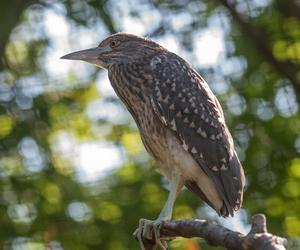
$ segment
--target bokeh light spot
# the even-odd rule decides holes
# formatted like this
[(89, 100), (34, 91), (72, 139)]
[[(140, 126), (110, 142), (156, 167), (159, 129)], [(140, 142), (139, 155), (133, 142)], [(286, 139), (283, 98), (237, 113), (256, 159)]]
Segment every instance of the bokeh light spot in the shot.
[(288, 235), (292, 237), (299, 236), (300, 234), (300, 219), (297, 217), (289, 216), (285, 218), (285, 225)]
[(112, 223), (117, 223), (122, 215), (122, 212), (118, 205), (115, 204), (111, 202), (100, 202), (97, 208), (97, 217), (101, 219), (102, 220)]
[(292, 177), (300, 178), (300, 158), (295, 158), (294, 160), (293, 158), (291, 165), (289, 167), (289, 172)]
[(87, 204), (83, 202), (74, 201), (68, 205), (67, 212), (68, 210), (68, 215), (74, 220), (78, 222), (80, 222), (87, 221), (91, 219), (91, 210)]
[(296, 198), (296, 197), (300, 196), (300, 185), (299, 181), (296, 181), (292, 179), (291, 180), (287, 180), (284, 185), (282, 189), (283, 195), (287, 196), (288, 197)]
[(10, 116), (6, 115), (0, 115), (0, 138), (2, 138), (10, 134), (13, 128), (14, 122), (12, 118)]

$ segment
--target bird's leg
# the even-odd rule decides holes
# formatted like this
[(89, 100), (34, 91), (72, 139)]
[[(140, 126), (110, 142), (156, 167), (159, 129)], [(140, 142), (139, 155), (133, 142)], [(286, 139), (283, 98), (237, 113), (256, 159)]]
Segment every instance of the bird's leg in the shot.
[(144, 244), (142, 239), (153, 240), (164, 250), (168, 249), (167, 243), (164, 240), (160, 239), (160, 229), (164, 221), (171, 220), (172, 216), (173, 207), (178, 191), (180, 183), (180, 175), (177, 170), (173, 171), (171, 180), (170, 184), (170, 188), (168, 198), (158, 218), (153, 221), (144, 219), (140, 219), (139, 226), (137, 230), (134, 233), (135, 238), (139, 241), (142, 250), (145, 250)]
[(173, 209), (174, 204), (178, 191), (179, 182), (180, 178), (180, 174), (176, 171), (173, 171), (169, 189), (170, 189), (169, 192), (168, 198), (162, 210), (161, 211), (159, 216), (157, 220), (163, 221), (166, 220), (171, 220)]

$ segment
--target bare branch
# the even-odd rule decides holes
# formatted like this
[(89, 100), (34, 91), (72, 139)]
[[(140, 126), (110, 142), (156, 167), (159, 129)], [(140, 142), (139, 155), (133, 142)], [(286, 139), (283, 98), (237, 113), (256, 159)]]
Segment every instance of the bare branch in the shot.
[[(249, 233), (245, 235), (238, 232), (232, 231), (220, 225), (203, 220), (185, 220), (164, 222), (161, 228), (160, 233), (161, 238), (185, 237), (183, 238), (199, 237), (205, 239), (208, 244), (214, 246), (222, 246), (230, 250), (283, 250), (287, 249), (287, 239), (271, 234), (267, 232), (265, 215), (261, 214), (258, 214), (253, 217), (252, 227)], [(155, 242), (148, 240), (144, 240), (146, 250), (155, 250), (156, 246)]]

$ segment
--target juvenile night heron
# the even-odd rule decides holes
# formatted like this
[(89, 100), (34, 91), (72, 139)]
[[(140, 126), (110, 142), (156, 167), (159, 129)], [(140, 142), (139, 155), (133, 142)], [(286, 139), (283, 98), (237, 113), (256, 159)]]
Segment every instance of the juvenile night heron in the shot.
[(94, 64), (99, 67), (107, 69), (110, 81), (116, 93), (126, 106), (136, 122), (140, 132), (142, 140), (147, 150), (158, 162), (162, 173), (170, 180), (170, 190), (168, 198), (157, 220), (153, 221), (141, 219), (139, 227), (135, 233), (143, 249), (142, 238), (151, 238), (152, 232), (156, 241), (162, 248), (166, 250), (166, 243), (159, 238), (159, 230), (163, 221), (171, 219), (173, 206), (176, 197), (184, 185), (208, 204), (221, 216), (226, 217), (231, 215), (241, 207), (243, 197), (244, 177), (243, 169), (235, 151), (232, 137), (226, 126), (222, 109), (218, 101), (203, 78), (183, 59), (151, 40), (125, 33), (117, 33), (103, 40), (98, 47), (79, 51), (65, 55), (61, 59), (82, 60)]

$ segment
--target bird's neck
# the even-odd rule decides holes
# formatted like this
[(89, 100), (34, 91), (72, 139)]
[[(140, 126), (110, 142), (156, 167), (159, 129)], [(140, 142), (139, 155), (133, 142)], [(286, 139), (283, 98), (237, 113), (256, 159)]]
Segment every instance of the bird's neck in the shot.
[(144, 102), (149, 96), (152, 91), (152, 87), (151, 85), (153, 81), (152, 76), (150, 70), (149, 64), (145, 63), (146, 62), (140, 63), (132, 62), (134, 63), (119, 64), (115, 64), (110, 66), (108, 70), (109, 79), (115, 91), (124, 103), (128, 103), (135, 102)]
[(108, 73), (111, 84), (119, 98), (120, 98), (135, 120), (139, 128), (141, 122), (138, 115), (142, 108), (142, 113), (146, 114), (151, 106), (150, 100), (150, 96), (152, 92), (152, 87), (153, 81), (152, 77), (150, 73), (150, 67), (145, 64), (143, 65), (135, 63), (130, 64), (115, 64), (109, 68)]

